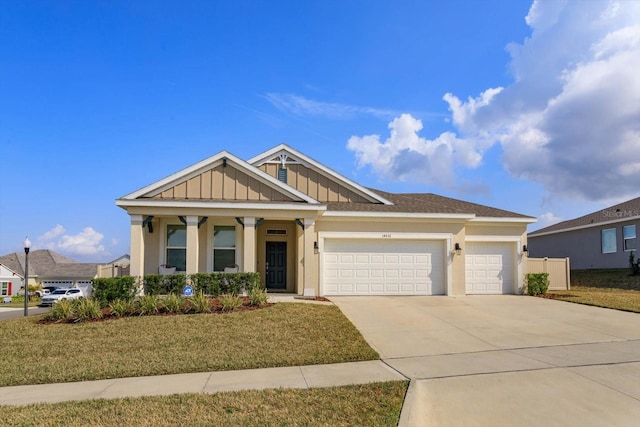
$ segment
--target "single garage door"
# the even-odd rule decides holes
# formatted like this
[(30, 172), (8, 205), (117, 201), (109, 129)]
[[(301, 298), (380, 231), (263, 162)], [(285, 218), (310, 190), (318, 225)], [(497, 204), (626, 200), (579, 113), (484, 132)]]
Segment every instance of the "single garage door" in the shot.
[(322, 269), (323, 295), (432, 295), (445, 294), (444, 254), (443, 241), (354, 239), (326, 239), (324, 243), (323, 265)]
[(466, 267), (466, 294), (506, 294), (513, 293), (515, 276), (514, 269), (515, 243), (483, 242), (467, 242), (465, 259)]

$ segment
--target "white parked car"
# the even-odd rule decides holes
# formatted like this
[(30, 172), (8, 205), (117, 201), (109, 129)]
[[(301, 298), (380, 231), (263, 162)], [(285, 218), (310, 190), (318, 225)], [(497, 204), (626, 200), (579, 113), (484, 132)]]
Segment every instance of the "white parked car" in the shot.
[(82, 290), (78, 288), (58, 288), (48, 295), (43, 296), (42, 300), (40, 305), (52, 305), (57, 302), (61, 300), (70, 299), (76, 299), (85, 297)]

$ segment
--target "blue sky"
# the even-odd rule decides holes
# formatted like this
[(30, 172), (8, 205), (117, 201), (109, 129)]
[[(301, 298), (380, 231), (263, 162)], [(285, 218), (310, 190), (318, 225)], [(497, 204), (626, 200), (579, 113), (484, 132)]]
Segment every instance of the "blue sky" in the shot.
[(431, 192), (510, 210), (540, 218), (533, 229), (594, 211), (640, 194), (640, 2), (625, 1), (369, 1), (135, 1), (4, 1), (0, 8), (0, 255), (21, 250), (25, 234), (32, 240), (34, 249), (49, 248), (80, 261), (109, 261), (129, 251), (129, 217), (114, 204), (115, 199), (225, 149), (245, 159), (284, 142), (364, 185), (394, 192)]

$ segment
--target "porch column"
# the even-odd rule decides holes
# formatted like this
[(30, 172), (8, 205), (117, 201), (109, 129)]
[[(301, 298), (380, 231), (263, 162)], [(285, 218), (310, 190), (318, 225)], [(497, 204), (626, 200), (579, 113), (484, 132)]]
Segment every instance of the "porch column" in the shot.
[(131, 215), (130, 218), (131, 225), (130, 226), (130, 276), (135, 277), (140, 277), (144, 275), (144, 240), (143, 215)]
[(245, 217), (243, 221), (244, 223), (243, 255), (243, 260), (244, 272), (256, 272), (256, 240), (255, 227), (256, 221), (254, 217)]
[(316, 236), (315, 229), (315, 221), (312, 219), (304, 219), (304, 272), (303, 295), (308, 296), (316, 296), (319, 290), (315, 272), (316, 268), (316, 260), (314, 252), (314, 244)]
[(186, 253), (186, 274), (193, 274), (198, 273), (199, 253), (198, 216), (186, 216), (186, 240), (187, 244)]

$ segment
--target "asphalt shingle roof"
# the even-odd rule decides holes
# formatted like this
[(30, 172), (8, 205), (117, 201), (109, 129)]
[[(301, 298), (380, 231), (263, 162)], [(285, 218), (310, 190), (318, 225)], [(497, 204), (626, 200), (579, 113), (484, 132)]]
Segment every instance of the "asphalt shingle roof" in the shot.
[(508, 218), (517, 218), (528, 219), (533, 218), (528, 216), (504, 210), (429, 193), (411, 193), (395, 194), (373, 189), (370, 189), (395, 204), (392, 205), (361, 203), (331, 202), (327, 204), (327, 210), (332, 211), (388, 212), (409, 213), (457, 214), (474, 214), (479, 217)]
[[(29, 253), (29, 276), (36, 276), (48, 278), (91, 278), (96, 277), (98, 264), (94, 263), (79, 263), (72, 259), (65, 257), (50, 250), (34, 250)], [(11, 253), (0, 257), (0, 263), (6, 266), (24, 277), (25, 253)]]
[(594, 225), (601, 223), (618, 220), (623, 221), (628, 218), (640, 216), (640, 197), (594, 212), (588, 214), (581, 217), (561, 222), (535, 231), (529, 234), (529, 236), (535, 236), (539, 234), (551, 232), (558, 232), (563, 230)]

